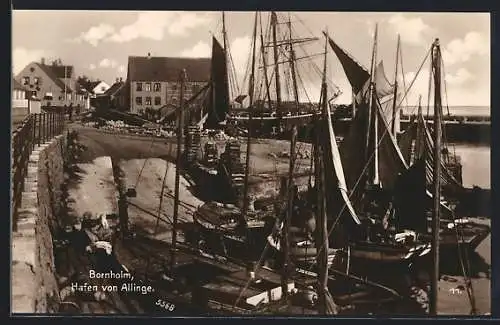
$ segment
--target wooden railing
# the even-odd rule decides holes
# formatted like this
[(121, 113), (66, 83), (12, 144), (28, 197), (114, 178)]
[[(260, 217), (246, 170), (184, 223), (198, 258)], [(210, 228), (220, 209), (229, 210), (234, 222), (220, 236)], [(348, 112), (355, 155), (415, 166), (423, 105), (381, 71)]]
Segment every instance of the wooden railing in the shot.
[(11, 182), (12, 186), (11, 209), (14, 230), (16, 230), (18, 211), (21, 201), (22, 193), (24, 189), (24, 181), (28, 171), (29, 158), (35, 147), (45, 143), (54, 137), (63, 133), (65, 126), (65, 115), (62, 113), (42, 113), (38, 114), (29, 114), (18, 127), (13, 131), (11, 141), (12, 162), (11, 169), (12, 180)]

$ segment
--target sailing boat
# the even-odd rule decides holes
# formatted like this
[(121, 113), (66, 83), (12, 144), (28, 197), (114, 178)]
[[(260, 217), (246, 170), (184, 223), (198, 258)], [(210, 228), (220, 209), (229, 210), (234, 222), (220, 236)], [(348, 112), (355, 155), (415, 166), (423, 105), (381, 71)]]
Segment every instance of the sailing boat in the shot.
[(388, 124), (380, 100), (380, 96), (393, 92), (392, 86), (387, 82), (382, 63), (376, 65), (377, 55), (377, 27), (375, 31), (370, 73), (353, 59), (329, 37), (329, 44), (339, 59), (350, 82), (355, 95), (356, 113), (349, 130), (340, 147), (342, 162), (345, 172), (347, 187), (350, 191), (350, 199), (364, 223), (363, 232), (345, 230), (349, 235), (348, 259), (354, 263), (360, 262), (360, 270), (365, 263), (394, 263), (407, 267), (415, 260), (428, 254), (430, 247), (427, 243), (418, 240), (416, 233), (408, 228), (391, 229), (388, 222), (393, 220), (395, 213), (401, 213), (395, 203), (393, 195), (399, 174), (403, 173), (407, 167)]
[[(467, 218), (456, 218), (453, 207), (456, 207), (466, 191), (461, 183), (461, 169), (459, 177), (449, 168), (456, 160), (452, 154), (450, 159), (450, 151), (443, 140), (442, 150), (440, 151), (441, 165), (441, 183), (442, 193), (446, 201), (442, 201), (443, 214), (440, 223), (441, 227), (440, 240), (441, 250), (447, 253), (453, 253), (457, 248), (461, 251), (463, 250), (474, 251), (481, 242), (487, 237), (490, 232), (490, 227), (485, 225), (474, 222)], [(401, 137), (400, 144), (406, 155), (407, 160), (410, 164), (410, 170), (421, 170), (413, 174), (426, 182), (426, 188), (430, 189), (432, 182), (433, 172), (432, 167), (434, 162), (435, 154), (433, 153), (435, 144), (432, 134), (436, 132), (436, 127), (429, 128), (428, 123), (424, 118), (421, 105), (419, 100), (418, 111), (416, 119)], [(419, 230), (426, 233), (430, 227), (424, 223)], [(443, 129), (444, 125), (438, 126)], [(437, 63), (442, 65), (442, 62)]]
[[(226, 174), (232, 175), (228, 179), (238, 178), (243, 184), (242, 195), (235, 195), (236, 204), (226, 204), (214, 201), (208, 202), (198, 208), (193, 217), (194, 224), (196, 225), (198, 234), (195, 239), (201, 250), (221, 254), (225, 256), (234, 256), (238, 257), (245, 256), (251, 259), (255, 259), (254, 252), (260, 252), (265, 244), (264, 231), (274, 218), (273, 211), (255, 211), (248, 197), (248, 190), (251, 147), (251, 131), (247, 133), (247, 148), (245, 169), (243, 174), (240, 159), (239, 143), (228, 142), (222, 160), (222, 168)], [(256, 45), (258, 18), (257, 12), (255, 16), (252, 49), (251, 75), (249, 82), (248, 96), (250, 101), (249, 106), (251, 111), (254, 101), (254, 85), (256, 54)], [(249, 246), (250, 241), (253, 245)], [(240, 194), (239, 190), (236, 194)]]
[[(340, 160), (330, 119), (325, 117), (330, 116), (326, 101), (327, 97), (325, 78), (323, 79), (322, 92), (322, 100), (323, 116), (316, 126), (322, 130), (317, 135), (315, 143), (316, 147), (316, 168), (315, 187), (317, 191), (317, 220), (319, 227), (316, 249), (318, 272), (314, 273), (303, 269), (295, 269), (288, 264), (289, 242), (286, 234), (289, 230), (288, 220), (292, 215), (287, 213), (284, 220), (285, 236), (284, 244), (285, 262), (281, 270), (281, 278), (278, 273), (258, 264), (246, 273), (238, 272), (225, 276), (217, 277), (216, 281), (203, 286), (200, 290), (200, 295), (203, 299), (206, 308), (221, 314), (240, 314), (244, 313), (261, 314), (316, 314), (329, 315), (356, 312), (360, 313), (367, 312), (378, 313), (383, 312), (384, 305), (393, 304), (400, 298), (398, 294), (387, 288), (337, 271), (329, 276), (328, 267), (328, 256), (327, 209), (332, 207), (327, 204), (328, 196), (324, 187), (326, 171), (331, 171), (327, 167), (330, 161), (327, 157), (331, 153), (337, 176), (341, 178)], [(328, 145), (319, 143), (320, 136), (330, 134)], [(317, 280), (317, 291), (313, 286)], [(294, 200), (289, 200), (287, 204), (292, 204)], [(325, 58), (325, 75), (326, 73), (326, 56)], [(340, 185), (339, 191), (344, 191)]]
[[(218, 145), (210, 134), (223, 128), (228, 112), (231, 107), (230, 98), (231, 92), (229, 80), (229, 65), (231, 57), (227, 45), (227, 38), (225, 26), (225, 15), (223, 11), (222, 16), (222, 28), (223, 46), (214, 35), (212, 39), (211, 79), (207, 86), (194, 96), (202, 99), (195, 110), (192, 109), (188, 121), (192, 124), (187, 127), (185, 155), (185, 161), (190, 175), (196, 185), (199, 196), (206, 200), (216, 200), (233, 202), (238, 199), (242, 184), (242, 180), (239, 174), (243, 168), (240, 159), (239, 144), (235, 141), (228, 142), (224, 151), (219, 158)], [(209, 130), (209, 139), (205, 143), (202, 150), (202, 129)], [(202, 151), (201, 160), (198, 154)], [(212, 188), (218, 188), (218, 191), (213, 191)]]

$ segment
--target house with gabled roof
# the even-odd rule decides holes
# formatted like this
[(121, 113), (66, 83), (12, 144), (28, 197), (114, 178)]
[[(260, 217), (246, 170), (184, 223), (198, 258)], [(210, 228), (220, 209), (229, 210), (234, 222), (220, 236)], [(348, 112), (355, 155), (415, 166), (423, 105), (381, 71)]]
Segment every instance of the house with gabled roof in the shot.
[(166, 105), (177, 105), (180, 101), (179, 83), (181, 71), (185, 68), (187, 76), (186, 86), (184, 96), (186, 100), (195, 94), (209, 82), (210, 78), (211, 58), (205, 58), (154, 57), (149, 54), (145, 57), (133, 56), (128, 57), (128, 64), (126, 88), (128, 96), (129, 112), (136, 114), (143, 114), (147, 111), (154, 110), (159, 110)]
[(111, 85), (111, 87), (103, 94), (109, 97), (110, 108), (116, 109), (125, 110), (128, 105), (127, 98), (127, 93), (126, 82), (123, 81), (122, 78), (117, 78), (115, 83)]
[(73, 66), (63, 65), (60, 60), (52, 62), (50, 65), (45, 63), (44, 58), (39, 62), (32, 62), (20, 71), (14, 79), (28, 89), (29, 97), (39, 99), (41, 102), (42, 107), (62, 107), (71, 105), (74, 107), (85, 107), (86, 99), (86, 93), (78, 83), (77, 83)]

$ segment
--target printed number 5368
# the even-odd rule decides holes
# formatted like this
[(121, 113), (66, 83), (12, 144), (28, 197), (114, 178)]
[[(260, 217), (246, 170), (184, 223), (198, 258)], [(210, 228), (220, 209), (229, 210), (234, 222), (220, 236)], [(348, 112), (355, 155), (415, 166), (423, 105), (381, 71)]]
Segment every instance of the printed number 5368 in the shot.
[(159, 306), (164, 309), (171, 312), (171, 311), (175, 310), (175, 305), (171, 303), (163, 301), (164, 300), (158, 299), (156, 303), (157, 306)]

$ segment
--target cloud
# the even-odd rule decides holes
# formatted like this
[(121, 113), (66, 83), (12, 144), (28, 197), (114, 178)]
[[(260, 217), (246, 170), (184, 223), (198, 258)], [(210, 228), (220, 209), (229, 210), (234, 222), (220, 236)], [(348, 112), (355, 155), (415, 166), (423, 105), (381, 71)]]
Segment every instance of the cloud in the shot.
[(39, 62), (43, 56), (47, 56), (47, 53), (43, 50), (35, 49), (31, 50), (24, 48), (19, 47), (14, 49), (12, 58), (13, 60), (13, 73), (18, 74), (25, 66), (34, 61)]
[(183, 51), (180, 54), (180, 56), (185, 57), (195, 58), (206, 57), (210, 57), (211, 55), (211, 51), (210, 47), (206, 42), (200, 41), (198, 43), (191, 48)]
[(401, 36), (401, 41), (413, 45), (421, 45), (426, 43), (425, 35), (432, 31), (432, 28), (428, 25), (420, 18), (405, 18), (402, 14), (398, 14), (393, 16), (388, 20), (389, 24), (393, 30), (395, 32)]
[(97, 26), (93, 26), (87, 31), (82, 33), (76, 38), (71, 41), (78, 43), (85, 41), (95, 47), (99, 44), (99, 42), (103, 40), (115, 32), (115, 28), (111, 25), (102, 23)]
[(188, 29), (193, 29), (199, 26), (205, 26), (211, 22), (211, 18), (206, 14), (202, 15), (189, 12), (181, 13), (176, 16), (168, 27), (168, 31), (170, 35), (177, 36), (187, 36)]
[(242, 75), (238, 77), (244, 78), (243, 77), (246, 71), (248, 61), (250, 56), (251, 46), (251, 38), (248, 36), (244, 36), (242, 37), (238, 37), (233, 40), (230, 44), (230, 49), (231, 57), (233, 61), (234, 67), (237, 73)]
[[(442, 88), (442, 101), (443, 105), (448, 105), (452, 106), (461, 105), (489, 105), (489, 86), (482, 85), (474, 86), (469, 85), (468, 82), (474, 80), (475, 76), (471, 74), (468, 70), (461, 68), (455, 72), (447, 74), (445, 79), (446, 83), (446, 93), (444, 88)], [(422, 104), (425, 113), (428, 101), (429, 73), (429, 69), (422, 69), (414, 83), (407, 97), (409, 106), (417, 106), (419, 94), (422, 96)], [(407, 87), (415, 76), (415, 72), (409, 72), (405, 74)], [(431, 89), (430, 100), (431, 112), (432, 110), (434, 88), (432, 84)], [(406, 106), (406, 100), (401, 104)], [(413, 112), (416, 113), (416, 108)]]
[(466, 84), (469, 81), (474, 79), (475, 77), (468, 70), (464, 68), (460, 68), (455, 74), (447, 74), (446, 77), (446, 82), (451, 85), (455, 85), (458, 86)]
[(208, 24), (211, 20), (209, 16), (188, 12), (142, 12), (137, 15), (137, 20), (131, 24), (121, 27), (117, 33), (113, 33), (107, 40), (120, 43), (131, 41), (140, 38), (150, 39), (159, 41), (162, 40), (166, 31), (173, 36), (186, 36), (190, 30)]
[(465, 35), (463, 39), (455, 39), (449, 42), (443, 52), (442, 56), (444, 61), (446, 65), (452, 65), (454, 64), (468, 61), (473, 55), (489, 55), (490, 51), (490, 44), (489, 39), (485, 36), (477, 32), (470, 32)]
[(90, 70), (95, 70), (96, 69), (96, 65), (94, 64), (90, 64), (89, 67)]
[(99, 66), (103, 68), (116, 68), (118, 66), (118, 62), (112, 59), (105, 58), (99, 62)]

